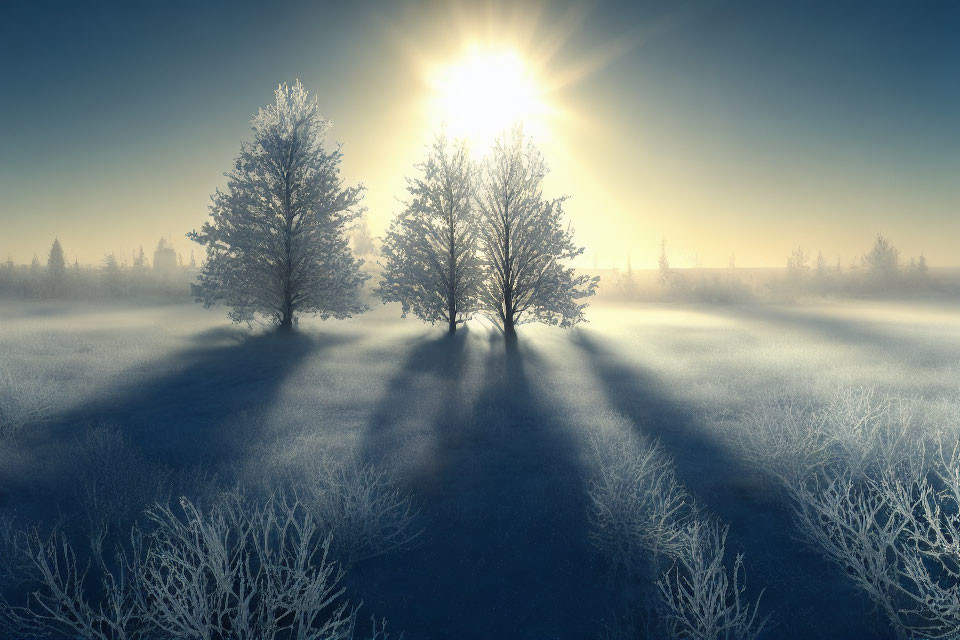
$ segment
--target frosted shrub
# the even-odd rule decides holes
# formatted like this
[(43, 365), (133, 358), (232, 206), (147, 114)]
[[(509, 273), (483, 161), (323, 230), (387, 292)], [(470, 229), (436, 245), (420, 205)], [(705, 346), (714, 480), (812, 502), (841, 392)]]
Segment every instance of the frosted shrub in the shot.
[(296, 484), (298, 493), (311, 514), (333, 538), (331, 549), (335, 557), (347, 565), (411, 545), (421, 533), (415, 526), (418, 509), (414, 506), (411, 496), (400, 488), (393, 470), (385, 464), (367, 464), (352, 455), (337, 458), (325, 453), (305, 480)]
[(643, 575), (658, 556), (675, 557), (682, 543), (683, 524), (690, 516), (687, 493), (676, 478), (672, 463), (663, 453), (659, 446), (644, 439), (637, 439), (626, 433), (614, 434), (594, 434), (590, 444), (597, 464), (597, 471), (588, 488), (591, 507), (591, 539), (616, 569), (623, 569), (630, 575)]
[[(356, 637), (356, 608), (350, 608), (339, 585), (343, 573), (329, 557), (331, 537), (293, 495), (278, 493), (259, 501), (248, 500), (240, 491), (225, 494), (210, 509), (201, 509), (184, 497), (177, 509), (158, 504), (146, 512), (148, 533), (132, 528), (128, 550), (106, 559), (95, 546), (88, 560), (78, 556), (64, 531), (57, 530), (47, 539), (34, 530), (16, 535), (16, 553), (27, 561), (30, 590), (25, 604), (16, 607), (0, 597), (0, 628), (10, 637), (60, 637), (96, 640), (137, 640), (141, 638), (164, 640), (341, 640)], [(383, 622), (372, 621), (372, 639), (387, 639)]]
[(418, 508), (410, 494), (401, 487), (395, 466), (389, 462), (364, 462), (356, 451), (349, 449), (331, 450), (323, 440), (308, 432), (292, 440), (288, 437), (277, 440), (262, 461), (247, 472), (248, 486), (286, 487), (295, 492), (314, 518), (333, 535), (331, 555), (345, 565), (393, 551), (415, 543), (421, 532), (417, 525)]
[[(938, 407), (936, 412), (921, 412), (916, 402), (864, 389), (839, 389), (825, 406), (795, 411), (795, 406), (760, 403), (741, 423), (742, 441), (754, 444), (743, 449), (746, 457), (780, 480), (789, 495), (799, 534), (843, 570), (877, 607), (900, 638), (953, 638), (960, 627), (960, 447), (956, 424), (948, 424), (957, 407)], [(931, 446), (939, 455), (929, 457), (926, 453)], [(774, 444), (765, 451), (762, 442)]]
[[(623, 431), (597, 433), (590, 439), (597, 470), (589, 485), (591, 536), (596, 545), (616, 569), (623, 569), (629, 576), (656, 583), (655, 602), (641, 602), (639, 607), (650, 609), (659, 618), (657, 625), (648, 619), (644, 625), (648, 630), (658, 626), (672, 638), (688, 640), (751, 640), (759, 636), (767, 620), (757, 618), (759, 600), (752, 605), (744, 599), (742, 555), (737, 555), (729, 572), (725, 562), (725, 546), (728, 529), (696, 508), (682, 484), (677, 480), (672, 462), (657, 444)], [(674, 566), (663, 573), (663, 560)]]
[(743, 414), (730, 433), (738, 452), (750, 463), (769, 475), (778, 479), (786, 489), (790, 489), (802, 484), (810, 477), (830, 464), (832, 456), (822, 412), (809, 402), (795, 395), (774, 394), (758, 398), (750, 409)]
[(0, 440), (10, 442), (26, 426), (45, 420), (53, 413), (55, 393), (49, 382), (35, 376), (17, 375), (8, 370), (0, 370)]
[(911, 482), (904, 482), (902, 478), (885, 478), (880, 489), (896, 519), (903, 522), (903, 532), (896, 556), (903, 603), (896, 620), (903, 630), (930, 638), (955, 638), (960, 628), (960, 441), (954, 440), (951, 447), (941, 446), (929, 473), (918, 476)]
[(730, 571), (724, 566), (725, 546), (729, 528), (712, 519), (695, 519), (686, 526), (676, 565), (661, 578), (657, 584), (662, 596), (666, 627), (671, 638), (689, 640), (752, 640), (759, 637), (768, 620), (758, 618), (759, 599), (752, 605), (745, 599), (742, 554), (738, 554)]
[(352, 615), (338, 585), (342, 572), (328, 558), (330, 537), (298, 500), (280, 493), (261, 503), (250, 503), (236, 493), (204, 513), (186, 499), (181, 500), (179, 513), (160, 505), (147, 513), (155, 526), (140, 576), (143, 591), (151, 604), (148, 615), (153, 624), (177, 638), (256, 640), (287, 638), (332, 640), (352, 637)]
[(794, 513), (800, 535), (841, 568), (871, 599), (894, 624), (898, 619), (899, 573), (896, 561), (905, 524), (904, 519), (891, 512), (882, 495), (859, 483), (852, 472), (847, 472), (822, 486), (813, 488), (802, 487), (795, 494)]
[(917, 444), (922, 442), (922, 437), (917, 428), (912, 404), (896, 396), (877, 394), (872, 387), (852, 389), (840, 388), (823, 411), (823, 421), (828, 442), (835, 448), (842, 461), (842, 467), (858, 475), (876, 474), (881, 468), (894, 468), (914, 455)]
[(0, 620), (7, 631), (17, 637), (64, 637), (91, 640), (133, 640), (150, 637), (151, 626), (145, 621), (136, 572), (127, 557), (119, 554), (112, 570), (100, 556), (91, 576), (91, 564), (81, 562), (65, 534), (57, 529), (49, 538), (42, 538), (36, 529), (18, 535), (18, 552), (28, 563), (28, 577), (32, 587), (25, 606), (16, 607), (0, 601)]

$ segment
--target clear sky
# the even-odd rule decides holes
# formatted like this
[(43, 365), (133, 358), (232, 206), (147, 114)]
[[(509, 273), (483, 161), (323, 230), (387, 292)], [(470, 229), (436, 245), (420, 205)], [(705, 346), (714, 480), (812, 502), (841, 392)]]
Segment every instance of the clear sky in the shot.
[(405, 180), (428, 138), (456, 114), (437, 108), (439, 86), (470, 66), (470, 52), (519, 64), (537, 93), (527, 130), (540, 139), (552, 168), (547, 192), (570, 194), (568, 212), (586, 251), (584, 264), (623, 264), (629, 251), (635, 266), (654, 266), (661, 236), (665, 236), (675, 262), (725, 267), (733, 253), (739, 266), (781, 265), (797, 244), (848, 265), (883, 231), (908, 257), (923, 252), (934, 266), (960, 263), (960, 2), (683, 1), (586, 3), (310, 2), (25, 3), (4, 7), (0, 27), (0, 253), (26, 263), (58, 234), (69, 257), (96, 264), (107, 250), (129, 254), (167, 234), (186, 256), (191, 247), (182, 234), (203, 223), (211, 195), (249, 132), (249, 119), (280, 83), (301, 79), (333, 123), (332, 138), (343, 143), (345, 178), (366, 184), (370, 227), (378, 235), (396, 211)]

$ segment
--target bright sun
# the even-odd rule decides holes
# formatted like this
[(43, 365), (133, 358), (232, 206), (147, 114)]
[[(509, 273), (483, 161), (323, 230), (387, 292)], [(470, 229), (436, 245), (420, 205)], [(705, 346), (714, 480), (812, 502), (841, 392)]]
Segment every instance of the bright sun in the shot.
[(539, 129), (542, 125), (541, 117), (546, 111), (533, 71), (515, 50), (484, 50), (475, 48), (470, 50), (458, 61), (435, 68), (430, 77), (433, 116), (446, 127), (451, 135), (468, 139), (474, 146), (486, 146), (502, 131), (520, 123), (527, 129)]

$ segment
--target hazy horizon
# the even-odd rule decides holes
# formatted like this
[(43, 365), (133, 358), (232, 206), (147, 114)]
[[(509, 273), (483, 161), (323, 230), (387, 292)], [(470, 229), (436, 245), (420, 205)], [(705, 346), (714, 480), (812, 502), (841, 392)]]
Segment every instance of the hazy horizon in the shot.
[(118, 5), (11, 8), (2, 30), (5, 96), (0, 113), (10, 129), (0, 153), (0, 258), (28, 264), (35, 252), (44, 262), (52, 239), (58, 235), (70, 261), (96, 265), (107, 251), (128, 255), (141, 244), (148, 255), (163, 235), (187, 258), (193, 245), (183, 235), (204, 223), (210, 198), (250, 133), (249, 120), (280, 82), (303, 81), (333, 124), (331, 140), (343, 143), (345, 180), (365, 183), (370, 232), (379, 237), (399, 207), (405, 180), (449, 112), (437, 112), (436, 80), (476, 50), (514, 56), (537, 90), (526, 127), (540, 141), (552, 170), (547, 195), (567, 193), (569, 217), (585, 250), (579, 266), (625, 266), (628, 253), (634, 268), (654, 267), (663, 236), (674, 266), (724, 267), (734, 254), (737, 266), (783, 266), (794, 246), (849, 266), (883, 232), (906, 259), (923, 253), (933, 267), (960, 265), (955, 247), (960, 231), (960, 143), (960, 44), (954, 36), (958, 8), (947, 3), (773, 3), (749, 2), (545, 3), (518, 8), (496, 3), (356, 3), (349, 7), (288, 3), (268, 7), (239, 3), (226, 7), (187, 4), (135, 8)]

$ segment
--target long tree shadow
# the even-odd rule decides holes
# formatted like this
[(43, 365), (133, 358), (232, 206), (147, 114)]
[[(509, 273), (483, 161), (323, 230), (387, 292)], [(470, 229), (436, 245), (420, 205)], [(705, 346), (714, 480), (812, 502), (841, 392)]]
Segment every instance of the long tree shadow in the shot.
[(50, 433), (59, 438), (76, 437), (79, 428), (93, 424), (103, 424), (116, 427), (149, 457), (175, 469), (203, 465), (208, 466), (223, 463), (248, 452), (252, 441), (261, 435), (262, 419), (271, 408), (285, 380), (297, 370), (299, 364), (319, 350), (346, 341), (343, 336), (302, 333), (282, 334), (273, 332), (252, 336), (243, 332), (218, 329), (195, 336), (192, 347), (170, 356), (152, 367), (162, 373), (154, 377), (138, 375), (140, 380), (63, 413), (51, 420)]
[(667, 388), (664, 381), (634, 365), (627, 366), (610, 350), (580, 330), (574, 340), (584, 357), (585, 364), (597, 375), (610, 406), (632, 421), (640, 432), (658, 439), (675, 463), (679, 477), (700, 503), (730, 526), (729, 544), (744, 551), (748, 581), (755, 595), (764, 587), (764, 609), (775, 611), (778, 624), (765, 636), (784, 640), (834, 637), (852, 640), (860, 638), (878, 640), (883, 636), (866, 612), (866, 601), (836, 568), (804, 545), (797, 543), (790, 513), (771, 490), (774, 482), (734, 457)]
[[(429, 403), (445, 415), (457, 404), (466, 360), (465, 349), (470, 336), (466, 326), (453, 334), (445, 334), (441, 337), (427, 337), (420, 340), (411, 348), (372, 410), (362, 437), (360, 452), (362, 459), (375, 462), (385, 457), (398, 457), (405, 453), (404, 449), (411, 434), (403, 432), (401, 421), (420, 415)], [(422, 425), (428, 428), (433, 425)]]
[(479, 370), (483, 384), (472, 407), (465, 407), (453, 378), (448, 389), (449, 409), (436, 415), (433, 426), (435, 445), (428, 459), (417, 461), (424, 502), (421, 518), (425, 531), (418, 548), (363, 563), (352, 572), (370, 609), (387, 617), (393, 627), (413, 637), (438, 639), (547, 638), (593, 638), (609, 601), (600, 568), (595, 566), (587, 537), (585, 490), (578, 442), (567, 431), (561, 420), (540, 401), (528, 377), (528, 369), (541, 369), (540, 359), (523, 346), (504, 346), (503, 338), (494, 334), (486, 347), (476, 340), (470, 343), (487, 349)]
[(926, 338), (902, 331), (897, 331), (880, 317), (874, 320), (866, 319), (857, 320), (800, 310), (761, 305), (752, 305), (741, 308), (731, 307), (723, 311), (741, 321), (761, 321), (773, 326), (787, 326), (806, 331), (815, 332), (830, 340), (841, 341), (880, 354), (890, 354), (902, 360), (924, 366), (940, 366), (954, 363), (960, 355), (960, 345), (945, 343), (940, 336), (933, 334)]

